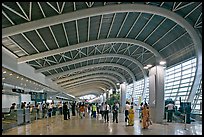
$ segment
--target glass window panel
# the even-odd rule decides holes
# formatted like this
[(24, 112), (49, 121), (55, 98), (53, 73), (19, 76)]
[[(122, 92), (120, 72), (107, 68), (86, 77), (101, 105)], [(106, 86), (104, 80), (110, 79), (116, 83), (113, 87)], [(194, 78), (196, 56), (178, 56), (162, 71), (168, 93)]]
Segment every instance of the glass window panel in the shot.
[(186, 74), (188, 75), (184, 75), (183, 74), (182, 79), (187, 78), (191, 78), (191, 75), (193, 74)]
[(181, 68), (181, 64), (178, 65), (173, 68), (177, 69)]
[(176, 89), (174, 88), (179, 88), (179, 85), (174, 85), (173, 88)]
[(178, 96), (186, 95), (188, 93), (184, 92), (180, 92), (179, 91)]
[(182, 71), (182, 75), (185, 75), (191, 73), (191, 70), (189, 68), (188, 70)]
[(186, 84), (181, 84), (180, 87), (184, 87), (189, 86), (189, 83), (184, 83)]
[(180, 93), (182, 91), (187, 91), (188, 89), (188, 87), (183, 87), (185, 88), (181, 88), (179, 89)]
[(174, 73), (181, 72), (181, 69), (176, 69)]
[(174, 81), (174, 85), (176, 85), (180, 83), (180, 81)]
[(184, 79), (180, 82), (182, 83), (186, 83), (190, 82), (190, 81), (189, 77), (188, 79)]
[(182, 62), (182, 66), (185, 66), (191, 64), (192, 60), (188, 60), (190, 61), (187, 61), (183, 63)]
[(172, 93), (171, 96), (172, 98), (172, 96), (176, 96), (178, 94), (176, 93)]
[(179, 72), (175, 74), (175, 77), (180, 77), (181, 76), (181, 72)]

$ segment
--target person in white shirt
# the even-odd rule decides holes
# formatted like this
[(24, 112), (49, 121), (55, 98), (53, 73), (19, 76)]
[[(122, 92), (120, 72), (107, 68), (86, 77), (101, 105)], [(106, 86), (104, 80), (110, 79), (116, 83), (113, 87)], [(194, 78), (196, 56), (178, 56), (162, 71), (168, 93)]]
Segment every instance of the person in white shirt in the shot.
[(125, 122), (129, 121), (128, 120), (129, 111), (130, 107), (130, 103), (127, 101), (126, 100), (125, 111)]
[(109, 120), (109, 114), (110, 106), (106, 103), (108, 102), (105, 102), (105, 106), (104, 115), (105, 122), (108, 122)]
[(168, 111), (168, 115), (167, 122), (172, 122), (172, 117), (174, 110), (174, 104), (171, 102), (165, 106), (165, 108), (166, 106), (168, 110), (166, 111)]

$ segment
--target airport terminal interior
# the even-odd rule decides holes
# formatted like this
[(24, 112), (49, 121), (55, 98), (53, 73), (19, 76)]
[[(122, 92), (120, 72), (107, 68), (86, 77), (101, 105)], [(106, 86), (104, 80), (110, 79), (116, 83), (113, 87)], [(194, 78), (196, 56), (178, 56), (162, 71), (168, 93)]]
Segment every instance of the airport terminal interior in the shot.
[(202, 2), (2, 2), (2, 135), (202, 135)]

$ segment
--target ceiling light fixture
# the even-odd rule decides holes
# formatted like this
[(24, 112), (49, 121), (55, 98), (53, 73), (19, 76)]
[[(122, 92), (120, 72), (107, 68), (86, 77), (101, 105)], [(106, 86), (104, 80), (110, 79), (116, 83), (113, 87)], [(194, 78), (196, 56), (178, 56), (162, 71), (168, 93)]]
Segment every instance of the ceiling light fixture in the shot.
[(152, 67), (152, 65), (150, 64), (148, 64), (147, 67)]
[(6, 72), (7, 71), (2, 72), (5, 74)]
[(145, 65), (144, 69), (148, 69), (147, 65), (146, 67)]
[(165, 65), (166, 63), (166, 61), (160, 61), (160, 65)]

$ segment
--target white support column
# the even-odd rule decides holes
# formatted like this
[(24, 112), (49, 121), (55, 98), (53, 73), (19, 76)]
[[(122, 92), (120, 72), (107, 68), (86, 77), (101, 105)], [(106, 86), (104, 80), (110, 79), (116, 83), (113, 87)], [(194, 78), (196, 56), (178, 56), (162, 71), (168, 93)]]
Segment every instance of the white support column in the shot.
[(122, 113), (125, 107), (126, 101), (126, 93), (127, 87), (125, 82), (120, 85), (121, 92), (120, 96), (121, 94), (121, 106), (120, 104), (121, 108), (121, 111)]
[(150, 116), (153, 122), (158, 123), (163, 123), (164, 107), (164, 70), (163, 66), (155, 66), (149, 70), (149, 100), (150, 112)]

